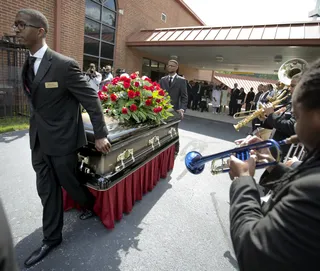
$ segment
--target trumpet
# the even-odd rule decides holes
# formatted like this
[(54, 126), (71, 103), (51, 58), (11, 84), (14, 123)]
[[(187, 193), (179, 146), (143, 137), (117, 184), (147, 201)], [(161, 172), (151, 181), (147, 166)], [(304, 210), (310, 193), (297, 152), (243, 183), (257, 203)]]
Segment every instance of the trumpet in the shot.
[[(207, 156), (202, 156), (199, 152), (193, 151), (188, 153), (185, 158), (185, 163), (187, 170), (193, 174), (199, 174), (203, 172), (206, 163), (211, 161), (211, 172), (214, 176), (220, 173), (230, 172), (230, 168), (227, 167), (227, 163), (225, 163), (224, 159), (228, 158), (232, 155), (234, 155), (239, 159), (243, 161), (247, 160), (250, 156), (250, 151), (253, 150), (259, 150), (259, 149), (275, 147), (277, 153), (276, 158), (274, 162), (256, 162), (256, 168), (263, 168), (269, 166), (275, 165), (280, 162), (281, 158), (281, 151), (280, 146), (287, 144), (295, 144), (299, 142), (298, 137), (295, 135), (283, 140), (278, 142), (272, 139), (267, 140), (236, 148), (216, 154), (211, 155)], [(217, 162), (221, 158), (221, 165), (218, 165)]]
[[(248, 116), (238, 123), (239, 124), (233, 125), (236, 130), (238, 131), (243, 127), (253, 120), (254, 119), (259, 117), (263, 114), (264, 110), (264, 108), (261, 108), (257, 110), (256, 109), (254, 113)], [(278, 96), (276, 100), (271, 103), (273, 107), (274, 107), (280, 104), (283, 100), (287, 99), (287, 92), (284, 91)]]

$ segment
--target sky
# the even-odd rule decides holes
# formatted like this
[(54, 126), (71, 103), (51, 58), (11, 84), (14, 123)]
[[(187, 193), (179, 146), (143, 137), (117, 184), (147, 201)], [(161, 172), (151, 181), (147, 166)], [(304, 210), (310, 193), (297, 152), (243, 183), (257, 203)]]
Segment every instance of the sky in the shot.
[(238, 25), (262, 24), (281, 23), (299, 21), (309, 21), (312, 19), (308, 17), (308, 13), (315, 8), (317, 0), (183, 0), (207, 25), (213, 26)]

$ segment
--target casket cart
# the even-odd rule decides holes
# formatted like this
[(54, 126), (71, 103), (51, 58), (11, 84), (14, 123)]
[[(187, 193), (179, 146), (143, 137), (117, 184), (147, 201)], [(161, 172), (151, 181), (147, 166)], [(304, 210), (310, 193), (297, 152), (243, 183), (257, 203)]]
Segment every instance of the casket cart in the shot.
[(97, 151), (94, 146), (95, 140), (92, 125), (89, 116), (86, 112), (83, 116), (83, 120), (88, 142), (88, 145), (79, 150), (78, 156), (79, 160), (80, 181), (85, 183), (89, 187), (96, 190), (101, 191), (107, 190), (143, 165), (177, 142), (179, 138), (178, 133), (177, 126), (180, 121), (178, 114), (166, 121), (161, 125), (155, 125), (151, 126), (147, 124), (128, 125), (122, 124), (111, 118), (105, 117), (107, 128), (109, 132), (108, 139), (111, 144), (111, 151), (107, 154), (103, 154)]
[[(96, 198), (94, 210), (101, 219), (102, 223), (109, 229), (114, 228), (114, 221), (122, 219), (122, 214), (131, 212), (134, 202), (142, 199), (142, 195), (152, 190), (160, 178), (165, 178), (168, 172), (173, 168), (174, 162), (174, 145), (179, 140), (178, 129), (178, 124), (180, 120), (179, 114), (174, 112), (174, 116), (166, 120), (161, 125), (139, 124), (129, 126), (121, 124), (109, 117), (105, 117), (105, 119), (109, 133), (108, 138), (111, 144), (111, 151), (106, 155), (101, 153), (96, 150), (94, 144), (95, 140), (92, 126), (89, 117), (86, 113), (82, 116), (87, 137), (88, 145), (80, 149), (78, 154), (79, 162), (79, 180), (88, 187), (90, 191)], [(67, 194), (63, 189), (64, 199), (64, 210), (79, 207)]]

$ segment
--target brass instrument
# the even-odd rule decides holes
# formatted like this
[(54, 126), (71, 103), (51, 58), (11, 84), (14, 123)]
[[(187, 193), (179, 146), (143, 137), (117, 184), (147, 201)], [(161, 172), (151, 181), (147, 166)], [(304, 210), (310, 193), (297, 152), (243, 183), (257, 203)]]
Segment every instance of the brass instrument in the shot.
[[(243, 127), (253, 120), (254, 119), (260, 117), (264, 112), (264, 108), (261, 108), (257, 110), (252, 114), (248, 116), (239, 122), (238, 124), (232, 126), (238, 131)], [(273, 107), (280, 104), (281, 102), (287, 98), (286, 94), (287, 94), (286, 92), (282, 92), (277, 98), (276, 100), (271, 103)]]
[[(202, 156), (199, 152), (193, 151), (188, 153), (185, 158), (185, 164), (189, 172), (195, 174), (199, 174), (204, 171), (205, 163), (212, 161), (211, 166), (211, 173), (214, 175), (221, 173), (229, 172), (230, 170), (224, 160), (230, 158), (231, 155), (235, 155), (238, 159), (243, 160), (247, 160), (250, 156), (250, 150), (257, 150), (265, 148), (275, 147), (277, 151), (276, 158), (274, 162), (256, 162), (256, 168), (263, 168), (269, 166), (275, 165), (281, 161), (281, 151), (280, 146), (287, 144), (294, 144), (298, 142), (298, 137), (295, 135), (289, 138), (278, 142), (272, 139), (267, 140), (252, 144), (239, 147), (226, 151), (220, 153), (207, 156)], [(221, 163), (219, 166), (216, 162), (221, 159)]]
[[(289, 60), (282, 64), (278, 72), (278, 77), (280, 82), (286, 86), (290, 86), (291, 84), (292, 77), (297, 74), (302, 73), (306, 68), (308, 64), (305, 60), (297, 58), (296, 58)], [(255, 111), (250, 115), (246, 117), (241, 121), (237, 124), (233, 127), (238, 131), (254, 119), (260, 117), (263, 113), (264, 110), (260, 108)], [(277, 92), (278, 94), (280, 91), (280, 94), (270, 98), (269, 101), (274, 107), (287, 98), (285, 95), (289, 95), (288, 87), (286, 87), (282, 90)]]

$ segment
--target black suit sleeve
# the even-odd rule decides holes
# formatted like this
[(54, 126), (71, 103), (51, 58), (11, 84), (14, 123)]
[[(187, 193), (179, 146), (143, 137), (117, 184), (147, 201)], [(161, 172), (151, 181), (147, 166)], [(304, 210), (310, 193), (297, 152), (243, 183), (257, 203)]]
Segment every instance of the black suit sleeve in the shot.
[(296, 134), (295, 131), (294, 126), (296, 121), (295, 120), (293, 117), (288, 118), (290, 119), (285, 119), (283, 114), (279, 115), (274, 113), (272, 114), (271, 114), (267, 117), (266, 121), (268, 124), (270, 126), (274, 128), (278, 131), (287, 135), (291, 136)]
[[(260, 198), (254, 179), (251, 177), (242, 177), (233, 182), (230, 189), (230, 217), (231, 237), (239, 265), (240, 270), (252, 271), (277, 270), (307, 270), (308, 258), (317, 260), (317, 254), (319, 250), (320, 236), (319, 234), (320, 222), (318, 218), (320, 214), (320, 203), (318, 199), (320, 191), (319, 175), (313, 175), (296, 180), (289, 189), (289, 193), (285, 196), (264, 216), (261, 209)], [(299, 269), (304, 265), (305, 268)]]
[(69, 65), (67, 79), (67, 88), (80, 103), (85, 109), (88, 113), (91, 121), (96, 139), (100, 139), (106, 137), (107, 137), (108, 133), (103, 114), (101, 103), (96, 92), (87, 82), (82, 74), (80, 69), (77, 63), (73, 60), (69, 62)]
[(188, 104), (188, 98), (187, 85), (186, 80), (182, 78), (181, 80), (182, 80), (181, 84), (180, 85), (180, 92), (181, 110), (182, 108), (185, 112), (186, 111)]
[(1, 200), (0, 203), (0, 229), (1, 227), (0, 234), (0, 270), (3, 271), (17, 271), (18, 269), (16, 262), (15, 254), (14, 252), (12, 236), (5, 212), (2, 205)]

